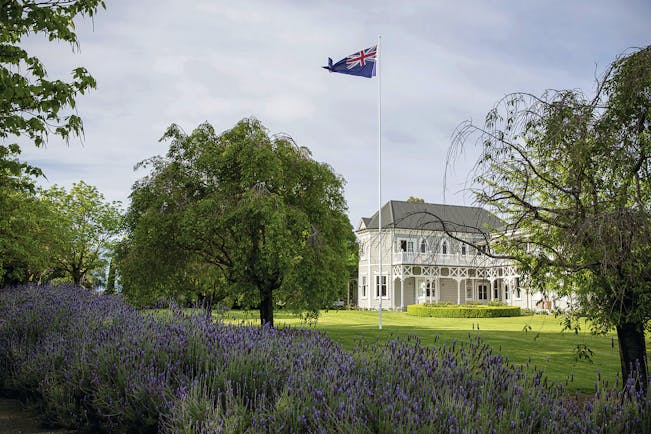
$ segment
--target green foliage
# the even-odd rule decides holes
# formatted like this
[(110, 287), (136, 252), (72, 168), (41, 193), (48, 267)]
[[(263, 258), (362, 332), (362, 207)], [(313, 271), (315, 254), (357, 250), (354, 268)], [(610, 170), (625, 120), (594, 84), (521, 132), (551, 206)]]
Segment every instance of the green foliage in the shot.
[(20, 153), (18, 146), (12, 145), (7, 147), (0, 146), (0, 285), (33, 281), (37, 281), (41, 272), (46, 269), (49, 258), (48, 252), (43, 247), (51, 237), (49, 230), (50, 226), (56, 223), (48, 211), (39, 201), (35, 194), (34, 179), (41, 174), (40, 170), (18, 160)]
[(51, 255), (45, 246), (52, 245), (57, 222), (34, 194), (34, 178), (42, 175), (40, 170), (19, 160), (20, 148), (15, 142), (19, 136), (26, 137), (37, 146), (43, 145), (50, 133), (67, 140), (72, 136), (79, 136), (84, 132), (81, 120), (75, 112), (75, 96), (95, 87), (95, 81), (84, 68), (78, 67), (72, 70), (72, 81), (49, 80), (45, 65), (25, 49), (24, 38), (40, 34), (52, 41), (68, 42), (75, 50), (78, 46), (73, 20), (79, 16), (93, 16), (98, 9), (105, 6), (102, 0), (35, 1), (15, 0), (2, 0), (0, 4), (0, 211), (0, 285), (28, 281), (38, 282), (41, 277), (50, 273)]
[(623, 377), (629, 377), (628, 366), (635, 366), (636, 359), (641, 361), (641, 377), (646, 378), (644, 339), (643, 330), (651, 318), (651, 120), (649, 116), (651, 84), (651, 46), (617, 59), (599, 83), (595, 95), (588, 98), (577, 90), (549, 91), (540, 97), (524, 94), (507, 95), (487, 116), (485, 128), (479, 128), (469, 124), (459, 130), (459, 144), (473, 134), (483, 148), (477, 168), (475, 191), (479, 202), (494, 210), (507, 224), (491, 245), (493, 250), (518, 261), (522, 270), (530, 279), (529, 286), (575, 297), (575, 317), (588, 316), (595, 332), (605, 332), (614, 327), (620, 334)]
[(444, 318), (487, 318), (504, 317), (521, 316), (520, 307), (508, 306), (469, 305), (454, 305), (440, 306), (433, 304), (429, 305), (421, 304), (407, 305), (407, 314), (414, 316)]
[(95, 81), (85, 68), (77, 67), (72, 71), (73, 81), (48, 80), (46, 69), (38, 58), (29, 54), (22, 45), (23, 38), (29, 35), (42, 34), (51, 41), (63, 41), (71, 44), (74, 50), (79, 45), (74, 28), (74, 19), (78, 16), (93, 16), (99, 7), (105, 7), (103, 0), (35, 1), (9, 0), (0, 4), (0, 138), (25, 135), (37, 146), (43, 145), (50, 132), (67, 140), (71, 135), (80, 135), (83, 130), (81, 119), (73, 113), (77, 94), (83, 94), (89, 89), (95, 87)]
[[(296, 309), (316, 309), (330, 304), (346, 286), (348, 278), (347, 259), (354, 239), (343, 196), (343, 181), (328, 165), (314, 161), (306, 148), (297, 146), (290, 137), (282, 136), (270, 137), (258, 120), (245, 119), (219, 136), (209, 124), (202, 124), (188, 136), (173, 124), (161, 139), (172, 141), (166, 157), (154, 157), (139, 164), (152, 172), (134, 185), (127, 220), (128, 235), (120, 250), (119, 266), (125, 294), (134, 301), (141, 302), (164, 295), (176, 296), (200, 291), (217, 301), (229, 297), (243, 307), (260, 307), (262, 321), (272, 322), (273, 302)], [(190, 275), (193, 279), (192, 286), (184, 285)]]
[(108, 264), (107, 257), (110, 253), (114, 242), (120, 231), (122, 218), (119, 202), (107, 202), (97, 188), (81, 181), (73, 184), (69, 191), (55, 185), (49, 189), (42, 192), (42, 199), (50, 208), (52, 212), (56, 217), (56, 225), (49, 230), (57, 236), (48, 247), (53, 258), (54, 268), (61, 271), (63, 277), (78, 285), (93, 286), (92, 272), (98, 270), (103, 275)]

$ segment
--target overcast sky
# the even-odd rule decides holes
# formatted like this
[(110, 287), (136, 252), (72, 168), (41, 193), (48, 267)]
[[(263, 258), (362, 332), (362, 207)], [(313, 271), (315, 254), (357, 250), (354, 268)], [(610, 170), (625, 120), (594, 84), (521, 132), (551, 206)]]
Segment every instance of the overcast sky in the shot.
[(167, 152), (168, 144), (157, 141), (170, 123), (177, 123), (188, 133), (206, 120), (221, 132), (245, 117), (256, 116), (272, 133), (286, 133), (311, 150), (315, 159), (327, 163), (347, 181), (345, 192), (352, 224), (356, 227), (361, 217), (373, 215), (377, 207), (377, 80), (329, 73), (319, 67), (375, 44), (378, 34), (382, 34), (382, 131), (383, 201), (419, 196), (429, 202), (472, 205), (472, 198), (464, 192), (466, 176), (478, 153), (470, 148), (448, 179), (448, 191), (443, 191), (445, 157), (454, 128), (465, 119), (480, 122), (494, 103), (506, 94), (518, 90), (539, 94), (547, 88), (579, 88), (592, 93), (594, 80), (626, 48), (651, 44), (651, 3), (647, 0), (477, 1), (330, 1), (120, 0), (107, 2), (107, 9), (98, 13), (94, 20), (83, 19), (76, 22), (81, 51), (73, 54), (69, 46), (32, 37), (23, 44), (43, 61), (51, 77), (69, 79), (72, 68), (85, 65), (98, 82), (97, 89), (78, 99), (77, 109), (85, 124), (85, 138), (66, 145), (53, 137), (45, 148), (23, 147), (23, 158), (42, 168), (48, 179), (42, 183), (68, 186), (79, 179), (98, 187), (109, 200), (121, 200), (126, 207), (132, 183), (146, 173), (132, 171), (138, 161)]

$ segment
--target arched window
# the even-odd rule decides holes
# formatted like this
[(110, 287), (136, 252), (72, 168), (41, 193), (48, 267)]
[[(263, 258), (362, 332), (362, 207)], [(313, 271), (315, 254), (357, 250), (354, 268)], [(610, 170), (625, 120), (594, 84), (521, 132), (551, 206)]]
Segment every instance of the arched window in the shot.
[(427, 244), (425, 240), (426, 239), (422, 239), (420, 245), (420, 252), (422, 253), (426, 253), (427, 249)]
[(461, 255), (466, 255), (467, 253), (467, 248), (466, 244), (462, 244), (461, 247)]
[(448, 245), (446, 240), (444, 240), (441, 245), (441, 253), (445, 255), (448, 254)]

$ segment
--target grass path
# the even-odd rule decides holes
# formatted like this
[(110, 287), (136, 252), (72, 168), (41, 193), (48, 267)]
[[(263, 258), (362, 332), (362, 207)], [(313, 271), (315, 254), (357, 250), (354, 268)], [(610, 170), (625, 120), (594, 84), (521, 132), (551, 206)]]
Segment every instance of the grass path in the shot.
[[(542, 368), (551, 381), (567, 383), (567, 389), (572, 392), (593, 393), (599, 373), (611, 383), (620, 372), (617, 338), (614, 333), (603, 336), (593, 336), (585, 324), (579, 333), (561, 331), (560, 319), (544, 315), (504, 318), (458, 319), (413, 317), (401, 312), (383, 312), (383, 330), (378, 330), (378, 313), (374, 311), (343, 311), (332, 310), (322, 312), (316, 324), (309, 325), (297, 315), (287, 312), (275, 312), (275, 326), (312, 327), (324, 331), (347, 350), (354, 351), (357, 339), (384, 340), (395, 337), (419, 336), (423, 345), (433, 345), (437, 336), (440, 341), (467, 340), (469, 334), (479, 336), (516, 364), (523, 364), (530, 360), (530, 364)], [(259, 324), (258, 312), (230, 311), (223, 316), (226, 321)], [(577, 346), (587, 346), (592, 353), (591, 361), (577, 360)]]

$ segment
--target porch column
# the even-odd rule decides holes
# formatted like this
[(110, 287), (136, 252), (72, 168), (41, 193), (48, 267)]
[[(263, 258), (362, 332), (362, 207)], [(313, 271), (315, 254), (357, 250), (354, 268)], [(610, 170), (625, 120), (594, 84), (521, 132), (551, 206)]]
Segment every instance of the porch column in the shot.
[(401, 301), (401, 310), (404, 310), (405, 306), (404, 299), (404, 278), (402, 274), (400, 276), (401, 291), (400, 295)]
[(458, 278), (456, 279), (457, 283), (457, 304), (461, 305), (461, 279)]
[(493, 301), (494, 299), (494, 287), (495, 281), (493, 280), (489, 280), (490, 286), (490, 301)]
[(429, 304), (432, 304), (432, 294), (435, 290), (436, 289), (432, 286), (432, 282), (431, 278), (428, 278), (427, 285), (428, 283), (429, 291)]
[(435, 301), (438, 303), (440, 300), (440, 281), (439, 277), (436, 277), (435, 280)]

